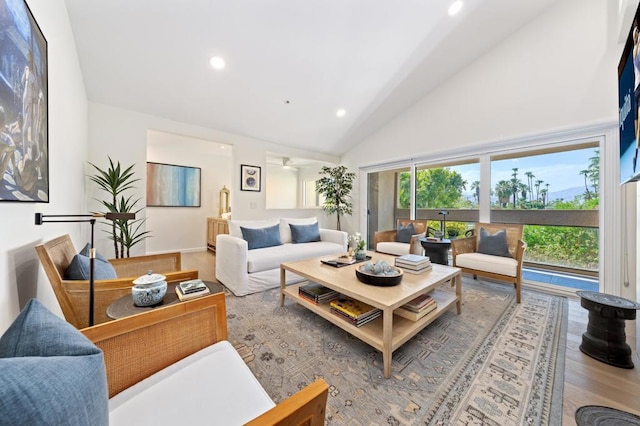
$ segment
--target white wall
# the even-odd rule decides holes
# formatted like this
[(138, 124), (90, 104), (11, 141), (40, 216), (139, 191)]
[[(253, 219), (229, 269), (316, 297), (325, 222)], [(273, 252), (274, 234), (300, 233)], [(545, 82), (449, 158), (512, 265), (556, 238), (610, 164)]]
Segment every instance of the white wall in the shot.
[(267, 164), (265, 184), (264, 188), (266, 196), (266, 205), (270, 209), (295, 209), (298, 205), (298, 170), (292, 168), (286, 169), (279, 165)]
[(225, 186), (232, 190), (232, 146), (222, 145), (205, 140), (174, 134), (149, 130), (147, 134), (147, 161), (201, 168), (201, 207), (146, 207), (146, 228), (151, 231), (151, 236), (147, 241), (146, 246), (148, 254), (178, 250), (185, 251), (197, 251), (206, 249), (206, 217), (219, 217), (219, 191)]
[[(266, 210), (265, 205), (265, 185), (266, 151), (287, 152), (293, 156), (338, 163), (337, 157), (286, 147), (268, 142), (178, 122), (159, 117), (90, 102), (89, 107), (89, 160), (102, 168), (108, 164), (108, 157), (127, 165), (135, 164), (135, 175), (141, 179), (134, 194), (145, 200), (147, 148), (147, 130), (153, 130), (159, 132), (175, 134), (204, 141), (214, 141), (218, 143), (232, 145), (233, 153), (230, 163), (232, 179), (228, 187), (231, 191), (232, 219), (254, 219), (272, 217), (303, 217), (310, 216), (308, 211), (296, 209), (278, 210)], [(247, 164), (261, 167), (263, 171), (261, 186), (262, 192), (240, 191), (240, 164)], [(110, 242), (103, 233), (96, 233), (100, 237), (96, 242), (97, 249), (109, 257), (113, 250)], [(155, 247), (148, 245), (155, 244), (150, 239), (133, 247), (132, 255), (147, 253), (152, 248), (163, 250), (169, 246)], [(321, 210), (314, 210), (322, 227), (335, 227), (335, 221), (327, 218)], [(174, 226), (161, 230), (152, 229), (153, 233), (162, 240), (171, 238)], [(89, 198), (102, 198), (95, 184), (88, 185)], [(192, 250), (191, 246), (173, 246), (173, 250)], [(96, 202), (92, 201), (90, 205), (93, 210), (101, 210)], [(206, 225), (201, 233), (205, 236)], [(144, 217), (146, 208), (139, 217)], [(92, 171), (87, 167), (87, 174)]]
[(36, 256), (34, 246), (68, 232), (77, 246), (86, 241), (87, 226), (76, 224), (47, 224), (40, 226), (34, 226), (34, 213), (41, 212), (48, 214), (73, 214), (86, 212), (83, 167), (87, 152), (87, 110), (85, 90), (64, 0), (28, 0), (29, 5), (48, 42), (48, 92), (50, 199), (50, 204), (20, 203), (0, 203), (0, 213), (3, 224), (0, 234), (0, 334), (7, 328), (27, 301), (35, 296), (54, 312), (62, 316), (53, 292)]

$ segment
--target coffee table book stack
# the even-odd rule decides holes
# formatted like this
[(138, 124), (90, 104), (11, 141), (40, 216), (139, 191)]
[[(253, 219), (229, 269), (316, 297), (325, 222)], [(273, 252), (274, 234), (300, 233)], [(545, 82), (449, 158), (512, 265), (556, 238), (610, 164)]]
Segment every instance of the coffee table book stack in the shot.
[(378, 309), (363, 302), (344, 296), (330, 301), (331, 312), (347, 320), (352, 324), (358, 327), (381, 316), (382, 310)]
[(315, 304), (320, 304), (327, 303), (341, 296), (341, 294), (336, 291), (329, 288), (316, 283), (310, 283), (299, 287), (299, 296)]
[(394, 311), (395, 314), (407, 319), (414, 321), (416, 321), (429, 314), (434, 312), (437, 308), (438, 305), (436, 300), (431, 293), (428, 294), (422, 294)]
[(419, 274), (428, 270), (432, 268), (431, 262), (428, 256), (417, 255), (413, 254), (407, 254), (395, 258), (394, 262), (395, 266), (401, 268), (404, 272), (415, 274)]
[(193, 299), (204, 296), (210, 294), (209, 288), (205, 285), (203, 281), (199, 279), (191, 280), (180, 282), (175, 288), (176, 293), (180, 301), (184, 301)]

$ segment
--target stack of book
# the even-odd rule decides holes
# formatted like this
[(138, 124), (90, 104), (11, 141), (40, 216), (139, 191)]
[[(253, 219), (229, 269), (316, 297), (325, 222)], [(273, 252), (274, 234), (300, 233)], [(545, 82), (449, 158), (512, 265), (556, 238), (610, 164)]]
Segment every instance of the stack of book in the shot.
[(395, 258), (395, 266), (401, 268), (403, 271), (414, 274), (419, 274), (432, 268), (430, 260), (428, 256), (417, 255), (413, 254), (407, 254)]
[(431, 294), (422, 294), (394, 311), (395, 314), (407, 319), (414, 321), (416, 321), (437, 309), (437, 302)]
[(299, 287), (299, 296), (315, 304), (321, 304), (329, 302), (334, 299), (338, 298), (341, 295), (338, 292), (326, 287), (316, 283), (310, 283)]
[(176, 285), (175, 290), (179, 300), (184, 301), (189, 300), (200, 297), (210, 294), (209, 288), (205, 285), (203, 281), (199, 279), (192, 280), (186, 281), (180, 283)]
[(381, 316), (382, 312), (381, 310), (362, 302), (344, 296), (330, 301), (331, 312), (341, 317), (358, 327)]

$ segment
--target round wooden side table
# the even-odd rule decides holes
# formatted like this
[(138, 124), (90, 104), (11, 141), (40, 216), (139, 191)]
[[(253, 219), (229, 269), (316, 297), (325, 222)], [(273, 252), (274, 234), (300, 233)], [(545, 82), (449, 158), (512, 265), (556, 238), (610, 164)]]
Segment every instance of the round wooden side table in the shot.
[(579, 291), (575, 293), (581, 298), (581, 306), (589, 311), (587, 330), (582, 336), (582, 342), (579, 349), (587, 355), (602, 362), (618, 367), (630, 369), (634, 367), (631, 357), (631, 347), (626, 343), (625, 320), (636, 320), (636, 311), (640, 308), (640, 304), (627, 299), (608, 294), (588, 291)]
[[(172, 283), (168, 283), (167, 291), (162, 301), (155, 305), (151, 306), (141, 307), (134, 305), (132, 296), (130, 295), (124, 296), (114, 301), (107, 309), (106, 313), (109, 318), (117, 319), (144, 312), (160, 307), (172, 305), (180, 302), (175, 291), (176, 282)], [(210, 291), (210, 294), (224, 292), (224, 289), (222, 285), (218, 283), (207, 281), (203, 281)]]

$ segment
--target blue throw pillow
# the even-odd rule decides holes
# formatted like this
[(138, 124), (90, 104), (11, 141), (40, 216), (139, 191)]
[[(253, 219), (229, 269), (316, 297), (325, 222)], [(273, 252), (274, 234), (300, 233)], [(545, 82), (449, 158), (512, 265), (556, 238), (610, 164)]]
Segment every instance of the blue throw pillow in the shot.
[(314, 242), (321, 241), (319, 226), (317, 222), (316, 223), (305, 225), (301, 225), (289, 224), (291, 230), (292, 240), (293, 243), (301, 243)]
[(508, 249), (506, 230), (504, 229), (500, 230), (494, 234), (490, 234), (486, 229), (481, 227), (480, 232), (477, 253), (506, 257), (512, 257)]
[[(88, 257), (90, 256), (90, 243), (87, 243), (83, 249), (79, 252), (80, 255)], [(107, 262), (109, 261), (96, 250), (96, 255), (95, 259), (98, 260), (102, 262)]]
[(250, 228), (240, 227), (243, 237), (243, 239), (247, 241), (249, 250), (262, 248), (281, 245), (280, 232), (280, 225), (278, 224), (270, 227), (260, 228)]
[[(65, 271), (65, 279), (74, 280), (90, 280), (90, 244), (87, 244), (73, 259)], [(97, 280), (117, 279), (116, 271), (108, 260), (96, 251), (96, 256), (94, 260), (94, 278)]]
[(396, 241), (399, 242), (406, 243), (410, 243), (411, 241), (411, 236), (415, 234), (415, 230), (414, 225), (413, 223), (409, 223), (405, 228), (402, 223), (397, 231)]
[(23, 424), (108, 425), (108, 391), (103, 356), (102, 352), (78, 330), (49, 311), (35, 299), (31, 299), (0, 340), (0, 424)]

